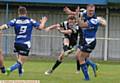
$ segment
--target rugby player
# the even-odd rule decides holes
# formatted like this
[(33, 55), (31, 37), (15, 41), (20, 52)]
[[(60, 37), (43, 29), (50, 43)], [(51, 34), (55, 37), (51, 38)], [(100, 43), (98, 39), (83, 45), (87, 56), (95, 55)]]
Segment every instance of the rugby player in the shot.
[[(81, 37), (84, 37), (82, 35), (82, 31), (76, 23), (76, 19), (75, 16), (71, 15), (69, 15), (67, 19), (67, 21), (65, 21), (59, 24), (55, 24), (50, 26), (51, 27), (46, 28), (47, 32), (48, 31), (52, 29), (56, 29), (55, 28), (59, 30), (60, 32), (64, 34), (63, 45), (63, 50), (60, 54), (57, 60), (51, 69), (45, 72), (46, 75), (49, 75), (50, 74), (61, 64), (64, 57), (64, 56), (69, 54), (69, 52), (72, 52), (75, 48), (73, 47), (77, 45), (78, 35)], [(78, 65), (79, 64), (79, 60), (77, 60)], [(82, 38), (79, 39), (82, 40)]]
[[(96, 15), (95, 10), (95, 5), (91, 4), (87, 5), (87, 11), (82, 14), (77, 20), (78, 20), (78, 23), (80, 27), (81, 29), (82, 27), (83, 37), (84, 38), (83, 41), (79, 46), (77, 50), (77, 54), (79, 57), (79, 59), (81, 67), (83, 73), (85, 78), (83, 79), (88, 80), (90, 80), (87, 67), (87, 63), (89, 63), (89, 61), (84, 60), (89, 57), (90, 54), (94, 49), (96, 45), (96, 33), (100, 24), (100, 22)], [(94, 66), (94, 64), (91, 64), (91, 66)]]
[[(66, 7), (64, 9), (65, 12), (68, 14), (70, 14), (70, 15), (78, 15), (76, 17), (79, 18), (79, 16), (82, 16), (83, 14), (87, 12), (85, 9), (82, 8), (81, 10), (79, 7), (77, 7), (76, 12), (70, 10), (68, 7)], [(87, 58), (86, 61), (87, 66), (89, 64), (93, 68), (93, 71), (94, 71), (94, 75), (96, 77), (98, 75), (96, 74), (97, 66), (94, 62)], [(102, 27), (106, 27), (107, 23), (106, 23), (106, 20), (103, 18), (102, 17), (97, 17), (98, 22), (99, 21), (99, 23)], [(85, 18), (85, 17), (82, 17)], [(79, 21), (79, 20), (78, 20)], [(78, 54), (77, 55), (78, 55)], [(79, 56), (78, 56), (79, 57)]]
[(15, 70), (18, 69), (19, 76), (22, 76), (23, 74), (22, 65), (23, 67), (24, 62), (25, 62), (27, 57), (29, 54), (29, 53), (31, 46), (31, 37), (33, 28), (40, 30), (45, 28), (45, 24), (47, 20), (47, 17), (43, 17), (40, 21), (41, 22), (38, 22), (28, 17), (27, 16), (27, 11), (26, 7), (20, 6), (18, 9), (18, 17), (13, 19), (14, 20), (10, 20), (7, 24), (2, 24), (4, 25), (0, 26), (0, 30), (6, 29), (9, 28), (14, 27), (16, 37), (15, 35), (14, 49), (14, 53), (15, 51), (18, 55), (17, 60), (17, 62), (8, 68), (6, 70), (6, 74), (8, 75)]
[(1, 44), (2, 40), (1, 42), (2, 38), (1, 39), (2, 35), (2, 32), (0, 30), (0, 67), (1, 73), (5, 73), (5, 69), (4, 62), (3, 63), (4, 58), (2, 53), (2, 49)]

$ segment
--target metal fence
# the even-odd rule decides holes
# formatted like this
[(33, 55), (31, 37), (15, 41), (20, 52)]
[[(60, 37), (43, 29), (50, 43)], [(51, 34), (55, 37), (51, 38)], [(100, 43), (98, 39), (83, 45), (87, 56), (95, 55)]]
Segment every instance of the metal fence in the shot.
[[(120, 60), (120, 55), (119, 57), (120, 49), (120, 27), (119, 29), (120, 23), (120, 15), (116, 13), (112, 12), (114, 13), (109, 14), (109, 18), (108, 16), (109, 22), (108, 27), (107, 29), (103, 28), (100, 27), (97, 33), (97, 45), (95, 49), (91, 55), (95, 58), (107, 60), (112, 59), (116, 59)], [(62, 42), (63, 34), (62, 34), (55, 30), (49, 32), (41, 31), (34, 30), (33, 32), (32, 41), (32, 46), (30, 54), (39, 55), (45, 55), (50, 56), (57, 55), (62, 49)], [(31, 8), (28, 12), (30, 13), (27, 15), (33, 18), (38, 20), (41, 17), (45, 15), (46, 16), (48, 16), (49, 20), (48, 19), (47, 26), (48, 26), (55, 23), (60, 23), (60, 22), (65, 20), (66, 19), (66, 15), (60, 10), (46, 10), (48, 9), (38, 11)], [(5, 31), (2, 39), (2, 48), (4, 52), (4, 54), (13, 54), (13, 48), (14, 36), (14, 32), (13, 28), (11, 28)], [(8, 16), (6, 16), (5, 11), (5, 9), (0, 9), (0, 17), (1, 17), (0, 21), (1, 23), (5, 23), (5, 21), (6, 17), (8, 17), (7, 19), (9, 20), (17, 16), (17, 14), (16, 9), (9, 9), (9, 11)], [(108, 30), (107, 35), (106, 37), (106, 30)], [(107, 43), (104, 42), (107, 41)], [(107, 55), (104, 54), (106, 53)], [(105, 13), (104, 11), (103, 13)], [(108, 47), (105, 47), (106, 46)], [(106, 58), (108, 59), (105, 59)]]

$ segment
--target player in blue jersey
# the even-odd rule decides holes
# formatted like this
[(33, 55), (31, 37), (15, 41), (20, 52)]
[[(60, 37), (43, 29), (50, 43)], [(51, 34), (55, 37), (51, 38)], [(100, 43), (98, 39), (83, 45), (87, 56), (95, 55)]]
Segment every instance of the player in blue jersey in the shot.
[(31, 37), (33, 28), (40, 30), (45, 28), (45, 24), (47, 20), (47, 17), (43, 17), (40, 21), (41, 22), (38, 22), (28, 17), (27, 16), (27, 10), (26, 8), (21, 6), (21, 7), (18, 8), (18, 15), (20, 15), (16, 18), (8, 22), (8, 23), (1, 26), (0, 25), (0, 30), (6, 29), (9, 28), (14, 27), (16, 37), (15, 35), (14, 49), (14, 53), (15, 51), (18, 55), (17, 60), (17, 62), (8, 68), (6, 70), (6, 74), (8, 75), (15, 70), (18, 69), (19, 76), (22, 76), (23, 74), (22, 67), (26, 59), (29, 54), (29, 53), (31, 46)]
[[(85, 79), (85, 80), (89, 80), (90, 79), (89, 76), (87, 67), (87, 63), (90, 63), (89, 60), (84, 61), (86, 60), (85, 59), (89, 57), (90, 54), (94, 49), (96, 45), (96, 33), (100, 24), (100, 22), (95, 13), (95, 5), (91, 4), (90, 4), (88, 5), (87, 6), (87, 11), (85, 12), (81, 15), (80, 16), (78, 19), (78, 23), (80, 27), (81, 27), (83, 32), (83, 36), (84, 40), (83, 41), (79, 46), (77, 52), (77, 54), (80, 58), (79, 59), (82, 71), (84, 75)], [(90, 65), (94, 67), (94, 64), (92, 64)]]
[[(76, 15), (77, 10), (79, 13), (78, 12), (79, 17), (81, 13), (82, 15), (85, 11), (86, 13), (86, 10), (82, 8), (80, 9), (78, 6), (75, 12), (70, 10), (68, 7), (65, 7), (64, 9), (65, 13), (69, 14), (70, 15)], [(97, 65), (91, 60), (87, 58), (86, 61), (90, 63), (87, 63), (88, 66), (89, 64), (92, 68), (94, 73), (95, 78), (97, 76), (96, 72), (97, 68)], [(78, 58), (80, 57), (78, 56), (77, 55), (79, 54), (76, 54), (77, 60), (77, 67), (76, 65), (77, 69), (77, 73), (81, 72), (80, 71), (80, 67)], [(80, 43), (81, 43), (81, 42), (80, 41)]]
[(87, 11), (82, 13), (82, 15), (79, 14), (79, 12), (71, 12), (70, 10), (66, 9), (64, 10), (67, 10), (67, 13), (76, 14), (76, 18), (77, 16), (79, 26), (82, 28), (83, 33), (83, 37), (84, 39), (82, 43), (80, 43), (80, 44), (77, 51), (77, 56), (81, 57), (79, 59), (81, 68), (83, 72), (85, 79), (85, 80), (89, 80), (90, 79), (89, 76), (88, 72), (87, 65), (88, 64), (90, 63), (93, 68), (94, 68), (95, 65), (88, 60), (84, 60), (87, 58), (88, 58), (93, 49), (95, 48), (96, 44), (96, 33), (98, 29), (98, 27), (100, 24), (104, 26), (106, 26), (106, 23), (103, 18), (102, 20), (101, 17), (97, 17), (95, 13), (95, 6), (91, 4), (89, 5), (87, 5)]
[(1, 42), (2, 32), (0, 30), (0, 67), (1, 73), (5, 73), (5, 67), (3, 62), (4, 58), (2, 52), (2, 48), (1, 50), (2, 46), (1, 48)]

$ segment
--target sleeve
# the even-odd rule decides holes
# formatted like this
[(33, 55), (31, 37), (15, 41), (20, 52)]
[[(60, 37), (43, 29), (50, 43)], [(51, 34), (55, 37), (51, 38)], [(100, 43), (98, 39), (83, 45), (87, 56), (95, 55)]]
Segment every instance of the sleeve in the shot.
[(88, 27), (93, 27), (99, 25), (99, 23), (98, 19), (93, 18), (87, 21), (88, 23)]
[(77, 29), (73, 28), (69, 30), (72, 30), (72, 33), (77, 33)]
[(41, 23), (36, 21), (32, 19), (31, 20), (32, 24), (34, 28), (38, 28), (40, 24)]
[(15, 25), (16, 19), (12, 19), (14, 20), (10, 20), (7, 24), (8, 27), (14, 27)]
[(61, 22), (60, 25), (60, 27), (64, 27), (64, 22)]
[(60, 23), (60, 28), (61, 26), (64, 30), (68, 29), (67, 25), (68, 27), (68, 22), (66, 21)]

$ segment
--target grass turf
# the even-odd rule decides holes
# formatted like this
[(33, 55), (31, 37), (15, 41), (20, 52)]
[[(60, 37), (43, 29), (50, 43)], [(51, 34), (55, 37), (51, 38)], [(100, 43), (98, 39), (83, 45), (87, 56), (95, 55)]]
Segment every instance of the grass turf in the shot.
[[(42, 83), (85, 83), (87, 82), (83, 80), (83, 75), (81, 71), (80, 74), (77, 74), (75, 73), (76, 69), (76, 65), (74, 61), (69, 61), (65, 62), (59, 66), (60, 67), (56, 69), (52, 75), (48, 76), (44, 75), (44, 72), (50, 68), (53, 64), (55, 60), (50, 61), (48, 60), (49, 61), (40, 60), (42, 61), (38, 60), (30, 60), (24, 64), (24, 66), (25, 72), (23, 77), (19, 77), (17, 71), (11, 73), (10, 76), (5, 76), (7, 75), (0, 74), (0, 79), (3, 80), (40, 80), (41, 82)], [(89, 83), (120, 83), (120, 65), (116, 63), (111, 63), (107, 64), (102, 62), (101, 64), (100, 62), (98, 73), (98, 77), (95, 78), (93, 75), (92, 69), (90, 67), (89, 70), (90, 75), (91, 81), (90, 79)], [(6, 60), (5, 63), (7, 67), (8, 67), (15, 62), (15, 60), (11, 61), (13, 60)]]

